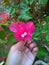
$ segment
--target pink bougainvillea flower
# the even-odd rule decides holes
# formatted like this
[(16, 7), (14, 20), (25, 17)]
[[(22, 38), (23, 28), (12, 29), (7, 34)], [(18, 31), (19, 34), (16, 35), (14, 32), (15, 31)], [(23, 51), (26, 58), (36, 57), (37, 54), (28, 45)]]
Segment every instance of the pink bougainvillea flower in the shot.
[(4, 30), (2, 29), (4, 28), (0, 28), (0, 31)]
[(30, 21), (26, 23), (22, 22), (16, 22), (15, 24), (11, 24), (9, 27), (9, 28), (13, 33), (14, 31), (14, 36), (17, 41), (19, 41), (23, 40), (27, 41), (32, 39), (32, 35), (35, 31), (35, 26), (33, 22)]
[(9, 12), (5, 13), (6, 12), (2, 12), (0, 16), (1, 20), (1, 23), (6, 23), (6, 22), (10, 17), (9, 16)]
[(2, 12), (0, 17), (3, 19), (7, 19), (9, 17), (9, 13), (7, 12), (8, 13)]

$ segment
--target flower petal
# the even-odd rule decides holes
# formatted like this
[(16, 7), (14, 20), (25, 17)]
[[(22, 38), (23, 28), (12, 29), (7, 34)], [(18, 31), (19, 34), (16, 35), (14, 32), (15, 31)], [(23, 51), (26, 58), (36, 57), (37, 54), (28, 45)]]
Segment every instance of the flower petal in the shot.
[(5, 13), (4, 11), (1, 15), (2, 20), (3, 19), (7, 19), (9, 16), (9, 12)]
[(33, 32), (31, 33), (35, 32), (35, 26), (33, 22), (30, 21), (26, 23), (26, 27), (27, 25), (26, 30), (31, 32)]
[(17, 32), (16, 25), (15, 24), (11, 24), (9, 27), (10, 31), (15, 32)]
[(17, 33), (14, 33), (14, 38), (18, 41), (22, 41), (24, 38), (21, 37), (21, 34)]
[(30, 32), (28, 32), (26, 37), (25, 38), (26, 41), (28, 41), (32, 39), (32, 33)]
[(23, 30), (25, 26), (25, 23), (23, 22), (18, 22), (20, 21), (16, 22), (16, 28), (20, 30), (20, 29)]

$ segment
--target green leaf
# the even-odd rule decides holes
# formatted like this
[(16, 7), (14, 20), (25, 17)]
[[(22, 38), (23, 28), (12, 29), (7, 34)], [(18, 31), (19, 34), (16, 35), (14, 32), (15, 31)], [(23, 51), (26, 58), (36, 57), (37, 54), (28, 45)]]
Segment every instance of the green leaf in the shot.
[(4, 11), (5, 12), (9, 12), (11, 16), (15, 13), (15, 8), (13, 8), (10, 6), (9, 6), (5, 8)]
[(41, 38), (35, 37), (33, 37), (33, 39), (36, 43), (37, 42), (40, 40), (41, 40)]
[(2, 27), (7, 35), (7, 33), (10, 34), (14, 34), (9, 30), (8, 26), (2, 25)]
[(39, 47), (37, 55), (38, 58), (42, 58), (42, 59), (47, 55), (47, 51), (43, 48)]
[(35, 1), (33, 0), (29, 0), (30, 5)]
[(47, 1), (49, 0), (38, 0), (38, 3), (41, 4), (47, 4)]
[(10, 6), (9, 6), (5, 8), (4, 11), (5, 12), (9, 12), (10, 14), (11, 8)]
[(49, 16), (46, 16), (46, 22), (49, 22)]
[(5, 39), (5, 36), (6, 34), (4, 30), (2, 31), (0, 31), (0, 39)]
[(30, 5), (35, 1), (33, 0), (25, 0), (27, 4), (31, 4)]
[(33, 37), (38, 37), (41, 33), (40, 29), (39, 31), (38, 29), (33, 35)]
[(41, 35), (41, 31), (40, 28), (36, 28), (36, 30), (34, 34), (33, 35), (33, 40), (36, 42), (42, 39), (39, 37)]
[(7, 43), (10, 44), (12, 44), (16, 42), (16, 41), (13, 34), (11, 34), (8, 39)]
[(46, 41), (49, 42), (49, 31), (46, 35)]
[(30, 19), (32, 19), (32, 15), (29, 13), (23, 13), (25, 14), (20, 14), (20, 16), (18, 16), (18, 19), (22, 20), (26, 20), (26, 21)]

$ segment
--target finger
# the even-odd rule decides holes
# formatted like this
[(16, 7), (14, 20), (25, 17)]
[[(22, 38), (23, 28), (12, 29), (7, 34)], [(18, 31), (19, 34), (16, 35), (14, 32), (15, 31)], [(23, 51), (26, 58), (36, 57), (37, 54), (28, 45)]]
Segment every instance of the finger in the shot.
[(16, 50), (21, 51), (25, 50), (24, 49), (25, 42), (23, 41), (21, 41), (16, 44), (12, 46), (12, 49), (16, 51)]
[(31, 43), (29, 46), (29, 49), (32, 51), (33, 48), (37, 46), (35, 43)]
[(36, 55), (38, 50), (37, 46), (36, 48), (35, 46), (32, 51), (33, 54)]
[(29, 39), (28, 44), (29, 44), (34, 41), (30, 40)]
[(29, 51), (30, 53), (30, 51), (26, 46), (24, 51), (27, 55)]
[(32, 61), (35, 60), (32, 58), (35, 58), (35, 55), (33, 54), (32, 53), (27, 47), (24, 52), (27, 57)]
[(30, 40), (26, 42), (26, 45), (29, 49), (29, 45), (30, 45), (32, 41)]
[(23, 41), (19, 42), (18, 42), (16, 47), (18, 48), (15, 48), (21, 51), (23, 51), (25, 47), (24, 48), (25, 42)]

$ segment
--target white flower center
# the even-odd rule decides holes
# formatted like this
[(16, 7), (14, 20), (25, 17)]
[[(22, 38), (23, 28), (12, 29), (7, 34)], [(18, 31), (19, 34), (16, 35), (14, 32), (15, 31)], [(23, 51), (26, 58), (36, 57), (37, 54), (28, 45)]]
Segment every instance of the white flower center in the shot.
[(24, 34), (22, 34), (21, 37), (24, 37)]
[(24, 32), (25, 37), (27, 34), (27, 32)]
[(24, 32), (21, 36), (21, 37), (25, 37), (27, 34), (27, 32)]

